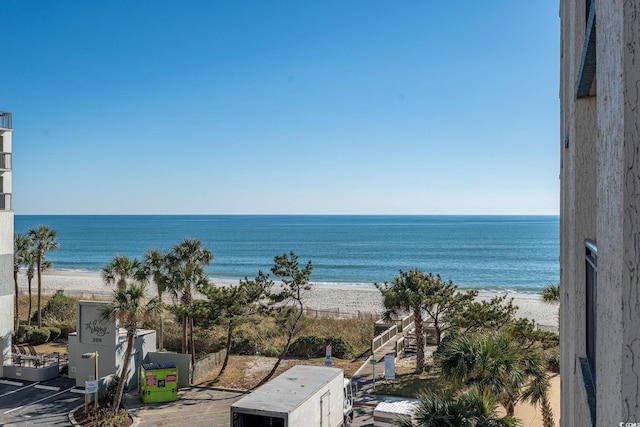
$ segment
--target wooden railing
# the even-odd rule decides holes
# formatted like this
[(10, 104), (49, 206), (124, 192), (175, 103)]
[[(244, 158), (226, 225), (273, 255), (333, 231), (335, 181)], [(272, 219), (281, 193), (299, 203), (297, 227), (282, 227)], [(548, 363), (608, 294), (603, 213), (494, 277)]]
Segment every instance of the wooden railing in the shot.
[(375, 320), (379, 319), (381, 317), (378, 313), (365, 312), (357, 310), (356, 312), (342, 311), (338, 308), (330, 309), (316, 309), (305, 307), (304, 314), (308, 317), (312, 317), (316, 318), (321, 317), (348, 318), (368, 319)]
[(395, 338), (398, 333), (398, 326), (394, 325), (388, 329), (377, 336), (372, 340), (371, 350), (373, 355), (377, 349), (383, 346), (392, 339)]

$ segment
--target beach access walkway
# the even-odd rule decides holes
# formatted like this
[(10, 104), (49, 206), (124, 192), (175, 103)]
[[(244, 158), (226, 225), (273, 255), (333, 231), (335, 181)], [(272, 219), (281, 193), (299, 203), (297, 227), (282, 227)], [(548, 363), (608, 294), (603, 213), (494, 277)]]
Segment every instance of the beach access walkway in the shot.
[(354, 388), (354, 397), (355, 405), (375, 406), (380, 402), (384, 401), (387, 396), (373, 394), (376, 384), (384, 380), (385, 371), (384, 370), (384, 359), (386, 354), (391, 353), (395, 354), (396, 348), (396, 339), (393, 338), (376, 350), (372, 356), (364, 362), (362, 366), (355, 373), (352, 378), (352, 384)]

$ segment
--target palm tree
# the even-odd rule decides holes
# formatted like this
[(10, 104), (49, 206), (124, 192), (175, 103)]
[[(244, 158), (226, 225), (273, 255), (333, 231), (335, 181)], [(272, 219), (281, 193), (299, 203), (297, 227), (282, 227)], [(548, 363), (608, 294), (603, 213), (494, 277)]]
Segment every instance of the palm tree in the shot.
[(47, 251), (58, 249), (59, 247), (59, 243), (55, 241), (57, 233), (56, 230), (44, 225), (38, 225), (37, 228), (30, 228), (28, 233), (34, 242), (36, 250), (36, 254), (38, 285), (38, 296), (37, 300), (38, 312), (38, 327), (42, 328), (41, 309), (42, 279), (42, 265)]
[(488, 392), (482, 392), (477, 387), (466, 391), (455, 394), (450, 391), (446, 392), (425, 394), (421, 396), (420, 401), (412, 418), (403, 419), (398, 425), (402, 427), (516, 427), (516, 420), (511, 416), (499, 417), (497, 413), (497, 405), (494, 398)]
[(413, 314), (414, 319), (417, 351), (416, 352), (416, 373), (421, 373), (424, 369), (424, 323), (422, 315), (425, 303), (429, 297), (426, 293), (426, 278), (425, 273), (417, 269), (412, 269), (408, 272), (400, 271), (391, 284), (385, 283), (381, 285), (375, 282), (375, 286), (381, 291), (383, 298), (383, 303), (385, 310), (383, 317), (388, 321), (394, 318), (398, 318), (401, 312), (407, 312)]
[(515, 405), (520, 398), (522, 388), (527, 385), (536, 372), (544, 370), (541, 359), (528, 354), (521, 354), (515, 343), (508, 334), (504, 333), (485, 335), (461, 335), (454, 338), (435, 354), (434, 358), (437, 366), (441, 369), (443, 376), (447, 378), (458, 387), (473, 385), (483, 392), (487, 392), (497, 397), (509, 416), (513, 416), (515, 409)]
[(115, 283), (117, 288), (124, 289), (126, 286), (127, 280), (134, 279), (144, 273), (141, 262), (136, 259), (130, 259), (125, 256), (114, 256), (111, 262), (103, 267), (102, 272), (103, 281), (108, 285), (112, 285)]
[(156, 249), (152, 249), (145, 253), (145, 266), (149, 269), (152, 278), (157, 290), (159, 307), (159, 322), (158, 347), (161, 351), (164, 348), (163, 343), (163, 304), (162, 300), (163, 294), (167, 289), (167, 280), (165, 274), (166, 258), (166, 254)]
[(18, 275), (20, 267), (24, 264), (25, 258), (30, 251), (32, 244), (32, 242), (28, 235), (17, 233), (14, 236), (14, 279), (15, 291), (14, 324), (14, 330), (16, 334), (19, 327), (19, 298)]
[(548, 376), (544, 368), (544, 364), (541, 359), (539, 353), (530, 353), (525, 356), (525, 366), (532, 379), (525, 389), (522, 392), (520, 399), (522, 401), (528, 401), (534, 405), (540, 404), (541, 413), (544, 427), (555, 427), (552, 408), (549, 398), (549, 394), (550, 384)]
[[(26, 273), (27, 280), (28, 284), (28, 295), (29, 299), (28, 306), (28, 325), (31, 325), (32, 317), (32, 283), (33, 279), (34, 279), (37, 261), (37, 255), (34, 249), (26, 254), (25, 261), (24, 261), (27, 268)], [(41, 272), (44, 272), (53, 266), (51, 261), (46, 260), (42, 262), (41, 267)]]
[(103, 311), (103, 318), (114, 321), (118, 318), (121, 322), (121, 326), (127, 331), (127, 346), (125, 351), (124, 362), (119, 376), (120, 380), (114, 398), (114, 403), (113, 407), (114, 415), (117, 415), (121, 402), (125, 384), (129, 369), (130, 361), (134, 346), (134, 341), (140, 324), (146, 312), (154, 311), (155, 307), (147, 303), (146, 294), (146, 287), (144, 283), (137, 283), (133, 282), (129, 284), (125, 282), (124, 286), (119, 286), (114, 290), (113, 299), (109, 307)]
[[(190, 347), (192, 359), (192, 363), (195, 363), (195, 342), (193, 334), (193, 319), (191, 311), (193, 304), (193, 292), (198, 291), (208, 284), (208, 279), (204, 271), (204, 266), (208, 265), (214, 258), (213, 253), (202, 245), (198, 239), (186, 239), (175, 245), (166, 257), (166, 265), (167, 269), (166, 284), (167, 288), (172, 294), (174, 299), (179, 297), (181, 302), (181, 315), (183, 323), (182, 352), (187, 353)], [(190, 334), (190, 346), (188, 345), (187, 328)]]

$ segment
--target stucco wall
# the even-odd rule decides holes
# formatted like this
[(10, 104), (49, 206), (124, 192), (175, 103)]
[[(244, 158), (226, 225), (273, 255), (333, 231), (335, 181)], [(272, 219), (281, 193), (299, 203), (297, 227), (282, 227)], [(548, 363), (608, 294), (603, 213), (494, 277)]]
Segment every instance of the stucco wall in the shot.
[(639, 3), (624, 0), (596, 1), (597, 33), (596, 96), (576, 99), (575, 91), (585, 32), (585, 2), (580, 0), (563, 0), (561, 4), (561, 132), (561, 284), (562, 288), (561, 315), (561, 400), (561, 426), (590, 425), (584, 384), (577, 359), (585, 355), (584, 238), (590, 238), (596, 242), (598, 249), (596, 359), (596, 425), (617, 425), (622, 422), (640, 422), (640, 118), (639, 104), (640, 88), (640, 67), (636, 52), (640, 45)]
[(597, 183), (596, 179), (597, 163), (596, 152), (597, 130), (597, 106), (595, 97), (576, 99), (576, 80), (580, 66), (585, 33), (586, 10), (584, 1), (562, 1), (561, 10), (562, 35), (561, 52), (561, 150), (561, 254), (561, 362), (561, 423), (565, 426), (589, 425), (589, 415), (586, 403), (586, 395), (577, 371), (577, 357), (584, 357), (586, 352), (585, 277), (585, 238), (596, 240), (597, 218)]
[[(640, 4), (636, 1), (624, 1), (623, 38), (621, 46), (623, 54), (622, 64), (624, 71), (623, 77), (624, 97), (624, 150), (621, 154), (624, 160), (623, 181), (625, 194), (624, 213), (624, 244), (623, 273), (620, 317), (623, 325), (622, 350), (622, 415), (624, 421), (640, 422), (640, 241), (640, 112), (639, 108), (640, 84), (640, 56), (638, 50), (640, 46)], [(623, 3), (619, 0), (615, 3)]]
[(597, 360), (607, 362), (597, 364), (596, 370), (597, 382), (597, 425), (603, 425), (628, 421), (621, 416), (621, 355), (622, 349), (621, 294), (625, 246), (624, 237), (623, 206), (625, 202), (622, 181), (624, 164), (623, 151), (624, 142), (623, 81), (619, 77), (623, 74), (622, 57), (622, 0), (611, 0), (610, 7), (597, 9), (597, 57), (598, 113), (597, 122), (599, 130), (598, 152), (598, 209), (599, 213), (598, 230), (598, 266), (597, 335)]

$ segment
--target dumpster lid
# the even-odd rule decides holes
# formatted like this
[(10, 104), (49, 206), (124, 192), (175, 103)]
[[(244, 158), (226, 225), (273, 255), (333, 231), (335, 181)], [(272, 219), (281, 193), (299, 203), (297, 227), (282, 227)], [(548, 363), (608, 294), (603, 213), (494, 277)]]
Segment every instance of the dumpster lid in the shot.
[(176, 368), (176, 364), (172, 362), (163, 362), (161, 363), (146, 363), (141, 365), (144, 370), (163, 369), (167, 369)]

